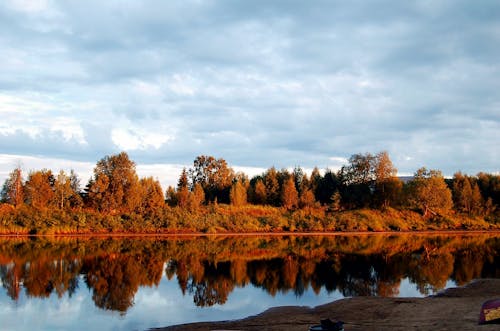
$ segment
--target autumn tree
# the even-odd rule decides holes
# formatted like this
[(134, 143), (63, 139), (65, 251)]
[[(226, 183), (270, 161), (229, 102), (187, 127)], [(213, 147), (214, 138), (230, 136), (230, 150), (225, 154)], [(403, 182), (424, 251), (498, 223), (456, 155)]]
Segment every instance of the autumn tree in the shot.
[(479, 188), (475, 179), (464, 175), (460, 171), (459, 173), (454, 174), (452, 188), (452, 194), (454, 205), (456, 210), (460, 212), (467, 213), (470, 215), (479, 214), (482, 208), (482, 199), (481, 194)]
[(177, 204), (177, 193), (174, 187), (170, 185), (167, 189), (165, 193), (165, 202), (170, 206), (176, 206)]
[(118, 154), (105, 157), (99, 161), (94, 169), (94, 174), (87, 187), (88, 197), (90, 206), (101, 211), (115, 213), (128, 213), (133, 211), (137, 208), (141, 201), (138, 176), (137, 176), (134, 162), (129, 159), (127, 153), (122, 152)]
[(341, 210), (342, 208), (342, 202), (341, 195), (339, 191), (337, 191), (331, 196), (330, 201), (330, 206), (332, 210), (337, 211)]
[(315, 197), (313, 191), (309, 188), (303, 188), (300, 194), (299, 200), (299, 204), (300, 208), (309, 208), (314, 207), (314, 206), (316, 202)]
[(281, 197), (282, 205), (285, 209), (290, 210), (294, 209), (298, 204), (298, 193), (295, 186), (295, 182), (292, 176), (286, 180), (286, 181), (283, 186)]
[(374, 191), (374, 199), (376, 204), (385, 208), (396, 202), (402, 191), (402, 183), (397, 176), (397, 170), (393, 165), (387, 152), (384, 151), (377, 154), (373, 159), (373, 170), (375, 182)]
[(267, 196), (266, 187), (262, 179), (259, 178), (255, 183), (255, 185), (253, 189), (253, 202), (256, 204), (262, 205), (266, 203), (267, 199)]
[(320, 200), (318, 197), (317, 192), (317, 188), (322, 178), (322, 176), (318, 168), (319, 167), (314, 167), (311, 173), (309, 184), (309, 186), (314, 193), (315, 193), (316, 199), (316, 200)]
[(264, 176), (264, 183), (266, 190), (266, 200), (269, 205), (278, 206), (280, 205), (280, 187), (278, 179), (278, 174), (275, 168), (273, 167), (268, 169)]
[(51, 207), (56, 202), (54, 189), (55, 179), (51, 171), (51, 170), (42, 169), (44, 170), (35, 171), (30, 173), (25, 185), (26, 198), (27, 204), (37, 209), (46, 209)]
[(482, 172), (477, 175), (477, 183), (479, 187), (482, 196), (485, 202), (485, 212), (488, 214), (496, 210), (500, 209), (500, 175), (496, 174), (490, 174)]
[(184, 168), (178, 181), (177, 188), (176, 196), (177, 204), (179, 207), (183, 208), (187, 207), (190, 193), (189, 189), (188, 174), (186, 169)]
[(141, 178), (139, 182), (140, 191), (141, 195), (141, 200), (137, 210), (140, 214), (147, 215), (153, 214), (157, 211), (162, 208), (165, 202), (164, 201), (163, 191), (160, 182), (152, 177), (148, 177), (146, 178)]
[(229, 203), (229, 193), (234, 177), (234, 170), (228, 166), (226, 161), (221, 158), (217, 159), (212, 156), (201, 155), (194, 160), (193, 167), (189, 171), (189, 173), (193, 187), (198, 182), (203, 188), (208, 201), (216, 201), (224, 203)]
[(245, 205), (247, 202), (247, 191), (244, 185), (239, 180), (237, 181), (232, 186), (230, 192), (230, 201), (233, 206), (239, 207)]
[(69, 176), (62, 170), (61, 170), (55, 179), (54, 186), (54, 192), (56, 204), (58, 209), (62, 210), (71, 207), (79, 207), (81, 204), (81, 198), (78, 191), (78, 179), (72, 170)]
[(117, 311), (124, 314), (133, 304), (134, 296), (141, 284), (141, 276), (145, 274), (143, 266), (139, 263), (137, 257), (122, 254), (112, 259), (108, 257), (99, 256), (91, 259), (87, 259), (84, 263), (84, 267), (86, 271), (85, 280), (87, 286), (92, 293), (92, 298), (98, 308)]
[(82, 207), (83, 203), (83, 202), (80, 185), (80, 179), (76, 173), (72, 168), (70, 171), (69, 178), (70, 186), (72, 194), (70, 195), (69, 199), (69, 203), (71, 208), (77, 208)]
[(23, 204), (24, 200), (23, 181), (21, 168), (18, 166), (10, 173), (8, 177), (5, 181), (0, 195), (1, 201), (8, 203), (17, 207)]
[(201, 207), (205, 200), (205, 193), (201, 185), (202, 184), (196, 183), (194, 187), (192, 192), (190, 192), (188, 202), (188, 206), (191, 211), (197, 211)]
[(428, 216), (430, 214), (445, 214), (451, 209), (453, 205), (451, 192), (447, 185), (441, 172), (437, 170), (428, 170), (425, 168), (420, 168), (415, 174), (413, 180), (408, 183), (408, 197), (410, 205), (419, 209), (422, 211), (424, 216)]

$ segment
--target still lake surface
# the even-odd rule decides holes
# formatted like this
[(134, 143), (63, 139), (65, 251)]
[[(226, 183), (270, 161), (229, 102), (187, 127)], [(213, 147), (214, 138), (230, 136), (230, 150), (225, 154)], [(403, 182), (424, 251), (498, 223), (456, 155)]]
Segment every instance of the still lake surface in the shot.
[(387, 235), (368, 235), (300, 236), (248, 236), (87, 238), (83, 237), (36, 238), (20, 237), (0, 238), (0, 330), (138, 330), (191, 322), (240, 318), (259, 313), (271, 307), (286, 305), (314, 306), (351, 296), (423, 296), (432, 294), (448, 287), (463, 285), (476, 278), (500, 278), (500, 234), (419, 234)]

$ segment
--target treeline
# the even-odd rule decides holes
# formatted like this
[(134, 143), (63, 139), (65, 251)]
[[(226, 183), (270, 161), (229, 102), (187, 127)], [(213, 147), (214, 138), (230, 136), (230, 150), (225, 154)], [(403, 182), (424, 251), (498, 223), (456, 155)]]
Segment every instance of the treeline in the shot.
[[(19, 166), (12, 171), (2, 187), (0, 210), (0, 225), (5, 231), (25, 229), (36, 232), (42, 228), (64, 225), (70, 231), (131, 231), (144, 230), (148, 232), (175, 230), (210, 231), (242, 231), (241, 226), (228, 224), (238, 216), (250, 224), (243, 224), (244, 231), (303, 230), (345, 230), (353, 227), (317, 226), (313, 224), (332, 216), (337, 224), (342, 217), (337, 214), (362, 210), (389, 211), (395, 216), (394, 209), (399, 212), (399, 218), (414, 218), (417, 212), (425, 222), (452, 218), (453, 228), (464, 227), (462, 220), (482, 222), (477, 228), (490, 228), (484, 222), (499, 227), (500, 176), (483, 173), (471, 176), (458, 172), (450, 179), (445, 179), (439, 170), (417, 169), (412, 179), (402, 182), (387, 152), (359, 154), (351, 155), (347, 164), (337, 171), (327, 169), (322, 173), (316, 167), (309, 176), (300, 166), (291, 170), (270, 168), (260, 175), (249, 178), (246, 174), (234, 171), (224, 159), (211, 156), (198, 156), (191, 167), (183, 170), (175, 187), (168, 187), (165, 193), (158, 180), (152, 177), (138, 178), (135, 164), (124, 151), (115, 155), (106, 156), (98, 161), (90, 179), (82, 189), (80, 177), (73, 171), (55, 173), (47, 169), (31, 171), (25, 179)], [(403, 226), (367, 227), (369, 229), (423, 229), (418, 226)], [(223, 216), (222, 224), (215, 223), (207, 217), (217, 219)], [(294, 224), (282, 225), (292, 219)]]

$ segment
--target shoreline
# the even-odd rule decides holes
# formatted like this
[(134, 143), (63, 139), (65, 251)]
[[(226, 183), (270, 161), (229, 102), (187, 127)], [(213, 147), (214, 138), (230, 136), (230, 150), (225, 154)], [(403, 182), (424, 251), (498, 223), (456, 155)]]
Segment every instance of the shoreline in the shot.
[(450, 235), (479, 234), (500, 234), (500, 230), (494, 229), (492, 230), (449, 230), (395, 231), (345, 231), (327, 232), (289, 232), (285, 231), (273, 232), (231, 232), (211, 233), (189, 232), (165, 233), (127, 233), (121, 232), (99, 233), (91, 233), (87, 232), (77, 233), (70, 233), (66, 234), (62, 233), (50, 234), (27, 234), (23, 233), (15, 234), (0, 234), (0, 238), (17, 238), (21, 237), (44, 238), (67, 237), (121, 237), (125, 238), (130, 237), (241, 237), (264, 236), (342, 236), (359, 236), (382, 235), (437, 235), (435, 234)]
[(301, 331), (307, 330), (311, 326), (319, 323), (320, 319), (328, 318), (345, 321), (345, 331), (379, 330), (498, 330), (499, 325), (478, 325), (479, 315), (482, 304), (489, 299), (500, 298), (500, 279), (481, 279), (473, 281), (466, 286), (451, 288), (432, 296), (422, 298), (360, 297), (346, 298), (312, 308), (301, 306), (286, 306), (271, 308), (257, 315), (248, 317), (238, 320), (226, 321), (193, 323), (152, 329), (158, 331), (176, 331), (241, 330), (263, 330), (276, 331), (280, 330)]

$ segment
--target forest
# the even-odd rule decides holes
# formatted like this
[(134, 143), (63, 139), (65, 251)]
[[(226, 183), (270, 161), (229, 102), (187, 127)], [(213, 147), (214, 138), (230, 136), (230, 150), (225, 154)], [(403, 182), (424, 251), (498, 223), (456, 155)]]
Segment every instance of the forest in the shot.
[(153, 177), (139, 178), (135, 165), (126, 152), (106, 156), (97, 162), (90, 180), (84, 186), (75, 171), (54, 173), (51, 169), (32, 170), (26, 176), (19, 166), (13, 169), (4, 183), (0, 195), (0, 233), (9, 234), (135, 233), (196, 233), (386, 231), (459, 230), (500, 230), (500, 175), (481, 173), (469, 175), (458, 172), (451, 178), (445, 178), (439, 170), (420, 168), (409, 178), (400, 178), (387, 152), (383, 151), (376, 154), (353, 154), (338, 171), (327, 169), (321, 172), (317, 167), (308, 175), (300, 166), (290, 170), (271, 167), (261, 174), (250, 178), (244, 173), (234, 171), (224, 159), (202, 155), (195, 158), (192, 167), (182, 169), (176, 187), (162, 188), (158, 179)]

